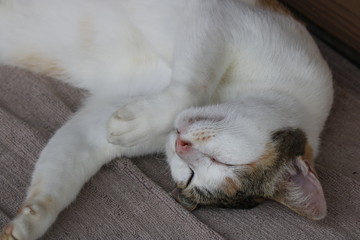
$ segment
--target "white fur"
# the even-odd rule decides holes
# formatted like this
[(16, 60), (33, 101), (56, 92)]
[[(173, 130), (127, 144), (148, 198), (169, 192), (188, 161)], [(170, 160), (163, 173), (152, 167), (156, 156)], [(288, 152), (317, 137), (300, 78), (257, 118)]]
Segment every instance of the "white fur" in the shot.
[[(26, 210), (11, 222), (14, 227), (11, 235), (19, 240), (39, 238), (55, 220), (59, 212), (74, 200), (83, 184), (105, 163), (117, 156), (133, 156), (163, 151), (166, 135), (174, 128), (173, 123), (178, 113), (189, 107), (218, 104), (203, 108), (193, 108), (186, 110), (178, 116), (175, 127), (180, 128), (189, 118), (202, 115), (207, 119), (217, 115), (225, 120), (218, 122), (200, 122), (183, 127), (188, 132), (208, 126), (216, 131), (216, 137), (206, 144), (198, 146), (198, 150), (209, 152), (225, 163), (240, 164), (252, 162), (263, 153), (272, 131), (285, 127), (298, 127), (304, 130), (313, 149), (317, 152), (319, 144), (319, 136), (332, 104), (332, 88), (331, 73), (312, 39), (304, 27), (287, 16), (255, 7), (255, 1), (218, 0), (196, 0), (178, 1), (156, 0), (109, 0), (105, 2), (93, 0), (1, 0), (0, 5), (0, 63), (24, 67), (19, 58), (33, 54), (55, 61), (67, 74), (61, 79), (75, 86), (86, 89), (91, 93), (81, 110), (55, 134), (41, 154), (36, 166), (25, 204), (37, 209), (37, 203), (49, 196), (54, 202), (53, 210), (40, 209), (36, 210), (41, 216), (35, 220)], [(194, 183), (207, 187), (214, 186), (233, 173), (225, 167), (212, 164), (199, 165)], [(168, 160), (175, 181), (186, 181), (191, 173), (187, 165), (174, 151), (175, 134), (171, 134), (168, 141)], [(33, 190), (40, 186), (42, 192), (34, 198), (29, 198)]]

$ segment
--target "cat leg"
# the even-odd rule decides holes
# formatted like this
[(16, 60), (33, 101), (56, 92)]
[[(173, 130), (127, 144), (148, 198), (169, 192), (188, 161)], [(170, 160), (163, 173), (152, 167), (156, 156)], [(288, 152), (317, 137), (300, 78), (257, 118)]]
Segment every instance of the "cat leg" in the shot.
[(121, 108), (113, 114), (109, 122), (108, 135), (108, 141), (114, 144), (118, 144), (124, 146), (133, 146), (153, 138), (171, 130), (173, 122), (177, 113), (186, 108), (200, 105), (207, 104), (213, 95), (217, 86), (225, 72), (231, 64), (231, 58), (227, 56), (227, 49), (224, 37), (225, 25), (218, 23), (222, 21), (222, 15), (221, 6), (218, 6), (215, 2), (211, 0), (199, 3), (195, 1), (188, 4), (185, 16), (180, 28), (175, 46), (173, 59), (174, 59), (171, 84), (164, 91), (159, 94), (144, 100), (131, 103)]
[(74, 200), (84, 183), (99, 170), (102, 165), (108, 162), (113, 158), (120, 155), (132, 155), (149, 153), (159, 149), (163, 143), (164, 139), (155, 139), (151, 143), (135, 148), (131, 149), (113, 145), (108, 143), (106, 139), (106, 123), (111, 114), (116, 108), (107, 104), (99, 104), (88, 104), (83, 108), (70, 120), (61, 128), (59, 129), (42, 152), (39, 159), (36, 164), (31, 183), (24, 203), (18, 214), (5, 228), (3, 233), (0, 233), (0, 240), (8, 239), (27, 240), (36, 239), (43, 235), (54, 221), (59, 213)]

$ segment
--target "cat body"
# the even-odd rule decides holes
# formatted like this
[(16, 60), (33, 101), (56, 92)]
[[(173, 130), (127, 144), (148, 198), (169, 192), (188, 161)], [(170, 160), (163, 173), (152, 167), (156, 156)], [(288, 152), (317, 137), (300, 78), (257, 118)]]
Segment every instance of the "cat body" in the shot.
[(209, 205), (233, 207), (253, 207), (265, 198), (279, 201), (300, 214), (313, 219), (322, 219), (326, 213), (326, 205), (321, 186), (315, 173), (313, 159), (318, 152), (320, 134), (331, 107), (333, 94), (331, 74), (316, 45), (304, 27), (287, 15), (276, 1), (248, 0), (203, 0), (173, 1), (109, 0), (105, 4), (95, 0), (50, 1), (42, 0), (1, 0), (0, 8), (0, 63), (19, 67), (50, 76), (87, 90), (89, 94), (82, 107), (63, 127), (59, 129), (42, 152), (37, 163), (23, 208), (15, 218), (4, 230), (3, 239), (35, 239), (41, 236), (55, 220), (59, 212), (74, 200), (82, 186), (104, 164), (119, 156), (132, 157), (166, 150), (172, 175), (178, 186), (173, 195), (184, 206), (191, 210), (200, 205)]

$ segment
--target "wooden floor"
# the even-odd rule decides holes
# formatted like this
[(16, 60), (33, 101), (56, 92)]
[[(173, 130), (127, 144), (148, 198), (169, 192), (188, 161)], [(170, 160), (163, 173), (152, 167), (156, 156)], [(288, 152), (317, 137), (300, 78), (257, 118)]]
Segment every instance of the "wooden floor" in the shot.
[(309, 0), (280, 0), (292, 9), (301, 14), (313, 23), (323, 29), (349, 46), (358, 53), (360, 53), (360, 1), (356, 0), (315, 0), (317, 1)]

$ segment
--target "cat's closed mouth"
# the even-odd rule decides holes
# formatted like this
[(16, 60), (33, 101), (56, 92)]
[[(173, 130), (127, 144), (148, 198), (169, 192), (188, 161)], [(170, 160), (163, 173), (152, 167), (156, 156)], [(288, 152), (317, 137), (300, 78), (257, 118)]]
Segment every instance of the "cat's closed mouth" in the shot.
[(191, 173), (191, 174), (188, 180), (185, 188), (190, 185), (190, 184), (194, 177), (195, 173), (190, 167)]
[(186, 197), (185, 196), (182, 192), (183, 192), (183, 189), (187, 188), (191, 183), (192, 179), (193, 180), (195, 173), (190, 167), (191, 173), (191, 174), (184, 188), (177, 187), (172, 191), (170, 193), (171, 196), (179, 203), (188, 210), (191, 211), (195, 210), (197, 208), (198, 204)]

